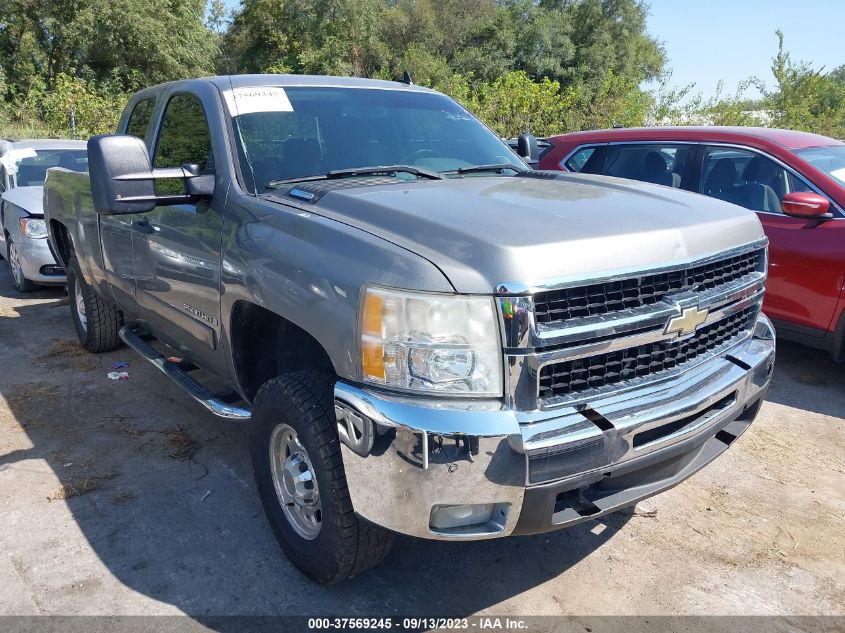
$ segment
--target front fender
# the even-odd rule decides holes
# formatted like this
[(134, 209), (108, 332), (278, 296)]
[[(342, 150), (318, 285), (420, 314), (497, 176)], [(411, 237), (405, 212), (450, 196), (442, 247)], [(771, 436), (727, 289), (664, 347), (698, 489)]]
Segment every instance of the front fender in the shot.
[(230, 317), (234, 304), (241, 300), (257, 304), (283, 317), (312, 335), (327, 353), (338, 376), (358, 381), (357, 329), (359, 296), (365, 283), (435, 292), (455, 292), (439, 268), (420, 256), (370, 233), (298, 208), (242, 195), (230, 197), (223, 234), (221, 318), (229, 365), (232, 370)]

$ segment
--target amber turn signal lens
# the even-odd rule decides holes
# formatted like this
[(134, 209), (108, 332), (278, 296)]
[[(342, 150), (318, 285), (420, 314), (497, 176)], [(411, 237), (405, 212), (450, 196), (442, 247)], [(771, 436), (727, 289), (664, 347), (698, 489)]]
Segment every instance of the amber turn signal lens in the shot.
[(363, 334), (381, 337), (382, 333), (382, 321), (384, 305), (384, 301), (383, 297), (377, 294), (368, 292), (366, 295), (363, 317)]
[(366, 296), (362, 321), (363, 336), (362, 347), (362, 366), (365, 379), (375, 379), (379, 381), (385, 381), (384, 346), (379, 342), (368, 341), (367, 337), (382, 338), (382, 323), (384, 304), (384, 298), (377, 294), (368, 292)]
[(385, 381), (384, 347), (380, 344), (370, 343), (364, 343), (362, 351), (363, 370), (365, 379), (376, 379), (380, 381)]

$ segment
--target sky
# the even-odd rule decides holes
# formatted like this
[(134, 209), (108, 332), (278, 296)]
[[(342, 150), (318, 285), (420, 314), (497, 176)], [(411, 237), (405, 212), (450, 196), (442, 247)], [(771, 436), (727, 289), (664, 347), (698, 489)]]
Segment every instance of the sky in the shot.
[[(785, 39), (784, 47), (794, 60), (808, 61), (816, 68), (823, 66), (829, 71), (845, 63), (845, 0), (804, 0), (800, 2), (780, 0), (646, 0), (651, 7), (647, 27), (650, 34), (663, 43), (668, 57), (667, 67), (673, 71), (670, 85), (679, 86), (696, 83), (695, 91), (709, 97), (715, 94), (719, 80), (725, 81), (724, 95), (733, 95), (739, 82), (750, 75), (755, 75), (771, 87), (774, 81), (770, 71), (771, 59), (777, 52), (776, 29), (783, 31)], [(746, 96), (753, 97), (756, 93), (749, 92)]]

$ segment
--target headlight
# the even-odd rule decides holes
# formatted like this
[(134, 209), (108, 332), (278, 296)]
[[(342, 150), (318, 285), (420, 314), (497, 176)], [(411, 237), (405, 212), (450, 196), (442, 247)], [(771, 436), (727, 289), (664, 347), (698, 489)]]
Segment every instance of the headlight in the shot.
[(499, 397), (502, 393), (502, 366), (501, 341), (493, 298), (427, 294), (367, 287), (361, 310), (362, 357), (363, 377), (365, 382), (414, 391)]
[(26, 217), (19, 220), (22, 234), (29, 238), (38, 239), (46, 238), (48, 236), (46, 222), (42, 219), (35, 219)]

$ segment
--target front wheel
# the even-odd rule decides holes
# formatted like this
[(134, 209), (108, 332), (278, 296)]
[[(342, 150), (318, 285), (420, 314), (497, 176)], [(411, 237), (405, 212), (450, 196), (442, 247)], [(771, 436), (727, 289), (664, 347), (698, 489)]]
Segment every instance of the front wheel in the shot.
[(76, 259), (72, 258), (68, 266), (67, 275), (67, 284), (72, 318), (80, 343), (90, 352), (99, 353), (113, 350), (120, 346), (119, 331), (124, 322), (123, 313), (117, 306), (99, 296), (93, 288), (85, 282)]
[(389, 554), (394, 534), (359, 520), (354, 512), (345, 479), (334, 413), (331, 377), (321, 372), (306, 370), (272, 379), (260, 388), (255, 400), (252, 416), (251, 451), (256, 484), (266, 513), (280, 546), (291, 561), (311, 579), (324, 584), (342, 581), (380, 563)]
[(7, 238), (7, 260), (9, 263), (13, 286), (20, 292), (27, 293), (35, 290), (38, 286), (33, 282), (25, 277), (23, 270), (17, 245), (13, 241), (9, 235)]

